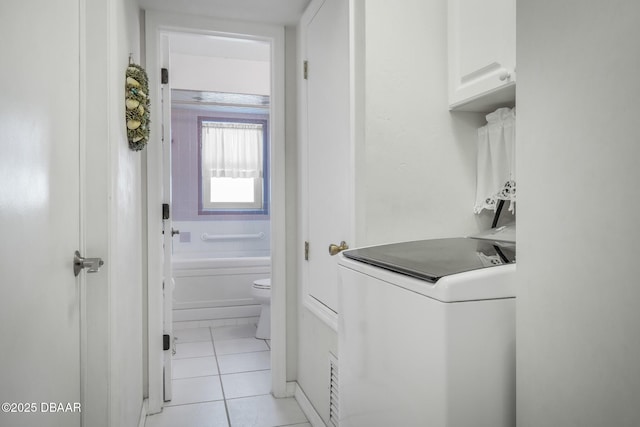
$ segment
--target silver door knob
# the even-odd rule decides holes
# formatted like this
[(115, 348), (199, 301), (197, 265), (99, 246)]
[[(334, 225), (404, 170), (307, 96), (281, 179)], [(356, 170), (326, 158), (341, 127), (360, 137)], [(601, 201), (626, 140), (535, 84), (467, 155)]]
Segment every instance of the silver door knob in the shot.
[(99, 271), (100, 267), (104, 265), (104, 261), (100, 258), (85, 258), (80, 255), (79, 251), (75, 251), (74, 258), (74, 275), (77, 276), (79, 275), (81, 270), (87, 268), (87, 273), (94, 273)]
[(180, 230), (176, 230), (172, 228), (171, 231), (171, 235), (172, 237), (177, 234), (180, 234)]

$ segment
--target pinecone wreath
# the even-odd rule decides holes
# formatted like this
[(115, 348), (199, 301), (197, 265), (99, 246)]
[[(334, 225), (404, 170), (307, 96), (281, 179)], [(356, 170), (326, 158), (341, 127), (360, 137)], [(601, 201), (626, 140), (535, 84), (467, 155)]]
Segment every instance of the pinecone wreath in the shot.
[(149, 113), (150, 102), (148, 88), (148, 78), (146, 72), (141, 66), (130, 63), (126, 72), (126, 83), (125, 87), (126, 105), (126, 117), (127, 135), (130, 149), (136, 151), (142, 150), (148, 142), (149, 138), (150, 112)]

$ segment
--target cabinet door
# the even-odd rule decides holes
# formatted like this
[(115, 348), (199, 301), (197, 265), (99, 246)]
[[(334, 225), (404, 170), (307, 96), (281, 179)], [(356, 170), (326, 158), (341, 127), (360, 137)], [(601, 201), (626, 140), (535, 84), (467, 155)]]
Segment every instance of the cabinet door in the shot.
[(448, 0), (449, 66), (449, 101), (451, 109), (489, 110), (515, 100), (515, 0), (488, 0), (480, 2), (476, 0)]
[(306, 58), (308, 62), (308, 76), (306, 82), (307, 106), (307, 174), (308, 190), (306, 207), (307, 211), (309, 252), (307, 265), (308, 295), (333, 311), (337, 311), (337, 257), (331, 256), (328, 249), (330, 244), (339, 245), (341, 241), (350, 241), (349, 210), (350, 203), (348, 196), (351, 165), (349, 68), (349, 15), (348, 2), (341, 0), (326, 0), (312, 19), (306, 30)]

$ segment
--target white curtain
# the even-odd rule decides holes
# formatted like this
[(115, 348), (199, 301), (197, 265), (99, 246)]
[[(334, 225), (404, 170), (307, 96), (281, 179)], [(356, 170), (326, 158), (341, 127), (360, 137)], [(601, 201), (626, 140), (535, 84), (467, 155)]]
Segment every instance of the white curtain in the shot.
[(245, 123), (202, 122), (202, 157), (203, 173), (207, 178), (218, 177), (245, 178), (261, 178), (263, 174), (263, 128), (261, 124)]
[(478, 130), (477, 182), (476, 197), (474, 212), (479, 214), (483, 209), (496, 210), (497, 200), (505, 200), (510, 202), (509, 209), (513, 213), (515, 209), (516, 190), (515, 143), (515, 128), (516, 122), (515, 109), (501, 108), (486, 116), (487, 124)]

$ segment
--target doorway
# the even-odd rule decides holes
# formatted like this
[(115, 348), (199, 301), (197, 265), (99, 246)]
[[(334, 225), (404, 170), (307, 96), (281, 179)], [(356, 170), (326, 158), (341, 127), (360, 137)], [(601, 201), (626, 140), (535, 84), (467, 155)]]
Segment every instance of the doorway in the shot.
[[(146, 19), (147, 68), (151, 82), (160, 82), (160, 69), (170, 67), (169, 50), (165, 49), (162, 41), (174, 34), (195, 38), (215, 38), (234, 43), (255, 47), (254, 42), (268, 45), (269, 64), (268, 151), (270, 161), (265, 172), (269, 180), (269, 228), (268, 253), (271, 257), (272, 297), (271, 365), (272, 377), (272, 391), (277, 398), (286, 395), (285, 340), (285, 262), (284, 258), (286, 237), (284, 210), (284, 28), (249, 24), (147, 11)], [(162, 145), (159, 140), (157, 145), (150, 143), (147, 156), (148, 216), (148, 247), (149, 267), (148, 271), (149, 327), (149, 413), (160, 411), (163, 399), (163, 365), (162, 356), (152, 349), (162, 347), (162, 324), (164, 315), (173, 311), (163, 306), (162, 277), (173, 277), (163, 266), (172, 264), (163, 262), (163, 234), (153, 232), (164, 227), (164, 236), (186, 244), (186, 240), (202, 242), (203, 234), (218, 236), (222, 233), (197, 231), (185, 236), (180, 233), (171, 238), (171, 232), (179, 230), (163, 221), (155, 207), (168, 201), (161, 188), (171, 188), (171, 182), (163, 181), (162, 164)], [(152, 88), (152, 135), (163, 135), (163, 123), (169, 123), (170, 115), (162, 115), (163, 108), (159, 100), (171, 99), (171, 92), (166, 90), (168, 86)], [(218, 89), (201, 86), (183, 89), (200, 92), (188, 94), (201, 98), (246, 92), (240, 90)], [(164, 132), (164, 142), (172, 140), (165, 125)], [(248, 234), (261, 235), (259, 231), (254, 233), (245, 232), (232, 234)], [(196, 49), (196, 42), (189, 43), (191, 49)], [(179, 78), (169, 70), (170, 78)], [(255, 315), (260, 309), (254, 304)], [(194, 174), (198, 169), (188, 168)]]
[[(245, 360), (249, 355), (268, 359), (269, 333), (256, 334), (258, 322), (265, 329), (270, 321), (269, 305), (258, 304), (252, 285), (255, 281), (271, 278), (270, 177), (270, 72), (270, 42), (206, 35), (174, 32), (167, 34), (166, 40), (169, 59), (168, 82), (163, 94), (164, 108), (170, 103), (170, 147), (165, 147), (165, 182), (169, 181), (170, 226), (165, 223), (165, 236), (171, 230), (169, 258), (173, 286), (170, 292), (165, 291), (165, 298), (172, 294), (171, 304), (166, 305), (172, 325), (165, 324), (165, 333), (174, 337), (172, 359), (165, 362), (165, 401), (171, 405), (184, 401), (193, 385), (206, 380), (214, 384), (223, 383), (223, 389), (232, 389), (232, 383), (250, 378), (260, 383), (257, 391), (271, 390), (270, 367), (261, 361), (259, 375), (240, 374), (230, 375), (229, 368), (222, 364), (234, 358)], [(219, 337), (223, 329), (230, 337)], [(199, 363), (204, 369), (193, 369)]]
[(250, 291), (252, 281), (270, 276), (270, 186), (270, 43), (260, 41), (171, 32), (168, 36), (170, 63), (170, 162), (165, 174), (170, 174), (170, 202), (173, 233), (171, 257), (175, 282), (173, 301), (174, 322), (212, 321), (223, 319), (254, 317), (260, 314)]

